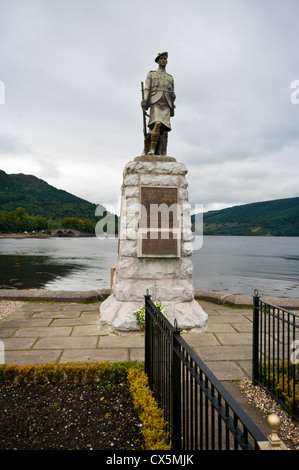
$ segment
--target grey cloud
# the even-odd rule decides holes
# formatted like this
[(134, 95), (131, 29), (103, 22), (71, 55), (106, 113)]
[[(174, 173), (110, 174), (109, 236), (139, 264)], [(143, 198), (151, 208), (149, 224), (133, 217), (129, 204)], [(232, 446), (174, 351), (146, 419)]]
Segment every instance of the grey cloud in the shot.
[(29, 145), (25, 142), (17, 135), (10, 134), (6, 133), (2, 133), (0, 136), (0, 154), (4, 156), (9, 156), (11, 157), (23, 155), (31, 153), (31, 149)]
[[(162, 49), (169, 51), (168, 72), (174, 75), (177, 97), (177, 107), (169, 139), (169, 154), (187, 165), (190, 198), (207, 206), (240, 203), (297, 195), (298, 149), (299, 106), (290, 104), (290, 82), (299, 78), (297, 63), (299, 16), (299, 5), (289, 0), (243, 2), (238, 0), (208, 2), (200, 0), (153, 0), (150, 4), (141, 0), (114, 0), (110, 2), (87, 0), (79, 2), (39, 0), (23, 2), (19, 0), (0, 0), (0, 39), (6, 48), (0, 52), (1, 69), (0, 78), (6, 84), (6, 104), (0, 107), (0, 124), (6, 132), (0, 142), (0, 152), (23, 156), (19, 171), (30, 168), (28, 160), (44, 179), (93, 202), (116, 200), (120, 192), (121, 176), (125, 164), (141, 153), (143, 144), (140, 82), (145, 80), (147, 72), (155, 67), (154, 58)], [(253, 188), (255, 169), (258, 177), (264, 173), (264, 184)], [(10, 172), (12, 166), (6, 158), (4, 171)]]

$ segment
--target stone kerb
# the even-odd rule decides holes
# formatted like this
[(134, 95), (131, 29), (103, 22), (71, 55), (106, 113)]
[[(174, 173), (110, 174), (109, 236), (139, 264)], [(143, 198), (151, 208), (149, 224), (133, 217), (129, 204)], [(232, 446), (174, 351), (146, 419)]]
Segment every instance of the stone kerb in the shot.
[[(112, 293), (108, 299), (101, 305), (100, 318), (100, 323), (107, 323), (117, 329), (128, 330), (137, 328), (136, 317), (132, 312), (142, 307), (144, 300), (144, 295), (148, 289), (154, 301), (162, 302), (166, 309), (170, 321), (177, 320), (180, 327), (185, 328), (201, 327), (205, 325), (207, 317), (199, 305), (194, 299), (194, 291), (192, 278), (193, 274), (190, 209), (188, 197), (187, 167), (182, 163), (173, 161), (143, 161), (138, 158), (128, 163), (125, 167), (123, 174), (121, 218), (119, 237), (119, 252), (114, 274)], [(146, 186), (154, 188), (162, 187), (177, 188), (178, 200), (178, 205), (180, 209), (179, 245), (179, 254), (174, 257), (144, 257), (139, 254), (140, 233), (139, 229), (141, 188)]]

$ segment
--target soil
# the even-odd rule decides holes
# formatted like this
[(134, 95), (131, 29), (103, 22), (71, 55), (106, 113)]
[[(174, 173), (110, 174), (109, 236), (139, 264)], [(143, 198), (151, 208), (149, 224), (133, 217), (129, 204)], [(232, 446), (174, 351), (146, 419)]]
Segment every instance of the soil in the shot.
[(122, 450), (139, 450), (143, 448), (144, 442), (141, 423), (132, 402), (127, 384), (112, 385), (104, 388), (97, 384), (80, 385), (62, 384), (57, 385), (48, 383), (43, 385), (1, 385), (0, 390), (0, 450)]

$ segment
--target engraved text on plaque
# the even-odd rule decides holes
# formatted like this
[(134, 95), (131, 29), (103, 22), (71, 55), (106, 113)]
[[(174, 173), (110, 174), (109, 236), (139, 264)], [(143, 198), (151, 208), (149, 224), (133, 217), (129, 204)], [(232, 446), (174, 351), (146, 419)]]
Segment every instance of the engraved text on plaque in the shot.
[(159, 187), (143, 186), (141, 189), (141, 217), (139, 223), (139, 235), (140, 233), (138, 256), (161, 257), (179, 257), (180, 227), (180, 217), (178, 203), (178, 193), (176, 187)]

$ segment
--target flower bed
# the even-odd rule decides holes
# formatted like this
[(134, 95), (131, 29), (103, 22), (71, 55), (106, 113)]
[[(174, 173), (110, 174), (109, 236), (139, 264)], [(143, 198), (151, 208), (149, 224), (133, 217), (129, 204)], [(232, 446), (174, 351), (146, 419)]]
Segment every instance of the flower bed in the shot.
[(0, 449), (84, 449), (145, 450), (169, 448), (162, 413), (159, 409), (147, 385), (147, 378), (143, 371), (143, 364), (135, 362), (111, 363), (106, 362), (78, 363), (27, 365), (0, 365)]

